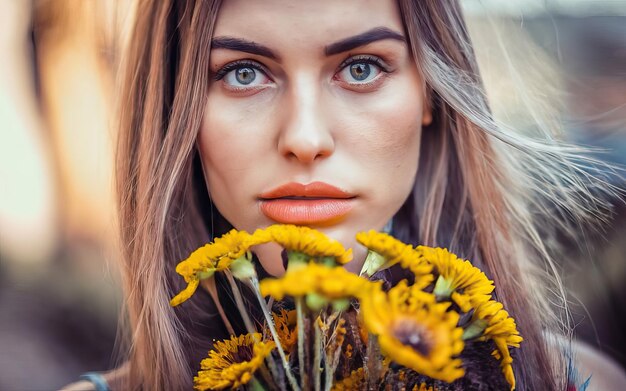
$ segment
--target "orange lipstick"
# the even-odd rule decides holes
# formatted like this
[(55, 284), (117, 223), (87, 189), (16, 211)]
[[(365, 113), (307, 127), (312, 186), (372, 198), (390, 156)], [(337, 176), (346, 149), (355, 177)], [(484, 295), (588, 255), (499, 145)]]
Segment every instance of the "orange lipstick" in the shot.
[(272, 220), (280, 223), (305, 225), (306, 224), (325, 224), (332, 223), (344, 217), (353, 207), (355, 196), (336, 187), (323, 182), (313, 182), (307, 185), (292, 182), (263, 193), (259, 196), (261, 212)]

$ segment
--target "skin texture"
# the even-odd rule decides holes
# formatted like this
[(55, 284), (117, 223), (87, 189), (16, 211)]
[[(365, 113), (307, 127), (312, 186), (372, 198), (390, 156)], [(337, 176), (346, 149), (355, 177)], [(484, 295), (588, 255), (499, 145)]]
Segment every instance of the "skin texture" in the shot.
[[(295, 182), (305, 184), (317, 181), (328, 183), (353, 195), (350, 212), (341, 218), (319, 226), (310, 224), (355, 250), (354, 261), (347, 266), (349, 270), (359, 272), (366, 252), (353, 238), (357, 232), (372, 229), (381, 230), (403, 204), (412, 189), (417, 170), (422, 126), (431, 123), (430, 109), (424, 97), (424, 84), (410, 54), (407, 43), (395, 38), (382, 39), (328, 57), (324, 50), (328, 45), (377, 28), (386, 28), (404, 37), (404, 29), (395, 1), (336, 1), (294, 2), (287, 0), (250, 1), (228, 0), (219, 12), (213, 39), (236, 38), (262, 45), (273, 52), (276, 58), (213, 46), (211, 53), (211, 80), (207, 104), (198, 141), (206, 181), (212, 200), (222, 215), (235, 227), (249, 232), (276, 223), (261, 213), (259, 195), (286, 183)], [(255, 249), (263, 266), (270, 274), (279, 275), (283, 270), (278, 248), (267, 245)], [(237, 60), (247, 60), (240, 68), (251, 68), (250, 62), (261, 68), (238, 74), (249, 78), (236, 78), (236, 68), (219, 80), (219, 70)], [(370, 71), (366, 79), (358, 80), (358, 71), (344, 63), (351, 58), (357, 68)], [(385, 67), (366, 63), (373, 58), (384, 60)], [(244, 85), (239, 81), (252, 79), (251, 83)]]

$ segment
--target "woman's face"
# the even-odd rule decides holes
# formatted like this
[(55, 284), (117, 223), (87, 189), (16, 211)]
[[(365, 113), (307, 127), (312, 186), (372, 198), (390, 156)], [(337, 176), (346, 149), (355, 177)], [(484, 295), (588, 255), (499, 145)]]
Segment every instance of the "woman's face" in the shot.
[[(248, 232), (277, 223), (291, 223), (314, 227), (354, 249), (356, 259), (348, 265), (348, 270), (359, 271), (366, 252), (353, 238), (357, 232), (372, 229), (381, 230), (403, 204), (411, 191), (417, 169), (422, 125), (432, 121), (423, 93), (423, 83), (412, 59), (396, 2), (376, 0), (318, 0), (310, 2), (287, 0), (267, 0), (261, 1), (227, 0), (218, 14), (210, 56), (211, 84), (198, 143), (208, 188), (215, 206), (234, 227)], [(265, 269), (275, 276), (284, 271), (278, 249), (269, 245), (255, 250)]]

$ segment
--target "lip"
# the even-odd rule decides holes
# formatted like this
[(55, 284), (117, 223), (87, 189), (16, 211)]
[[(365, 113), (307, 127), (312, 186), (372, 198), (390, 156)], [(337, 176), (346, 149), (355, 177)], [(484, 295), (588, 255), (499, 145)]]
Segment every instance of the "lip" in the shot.
[(328, 198), (339, 199), (345, 199), (354, 198), (354, 195), (340, 189), (327, 183), (318, 181), (308, 184), (304, 184), (292, 182), (285, 184), (261, 194), (259, 198), (262, 199), (274, 199), (288, 197)]
[(291, 182), (263, 193), (259, 196), (261, 212), (267, 217), (279, 223), (294, 224), (331, 224), (340, 220), (348, 214), (353, 207), (353, 203), (356, 196), (324, 182), (313, 182), (309, 184), (303, 184)]

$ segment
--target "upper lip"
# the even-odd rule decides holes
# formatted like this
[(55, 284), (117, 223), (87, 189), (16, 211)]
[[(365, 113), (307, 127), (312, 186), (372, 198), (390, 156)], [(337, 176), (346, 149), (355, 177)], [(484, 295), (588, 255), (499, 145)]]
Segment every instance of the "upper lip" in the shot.
[(293, 182), (281, 185), (275, 188), (261, 194), (259, 198), (263, 200), (267, 200), (290, 197), (317, 198), (324, 198), (345, 199), (354, 198), (354, 195), (340, 189), (327, 183), (318, 181), (307, 184), (304, 184)]

